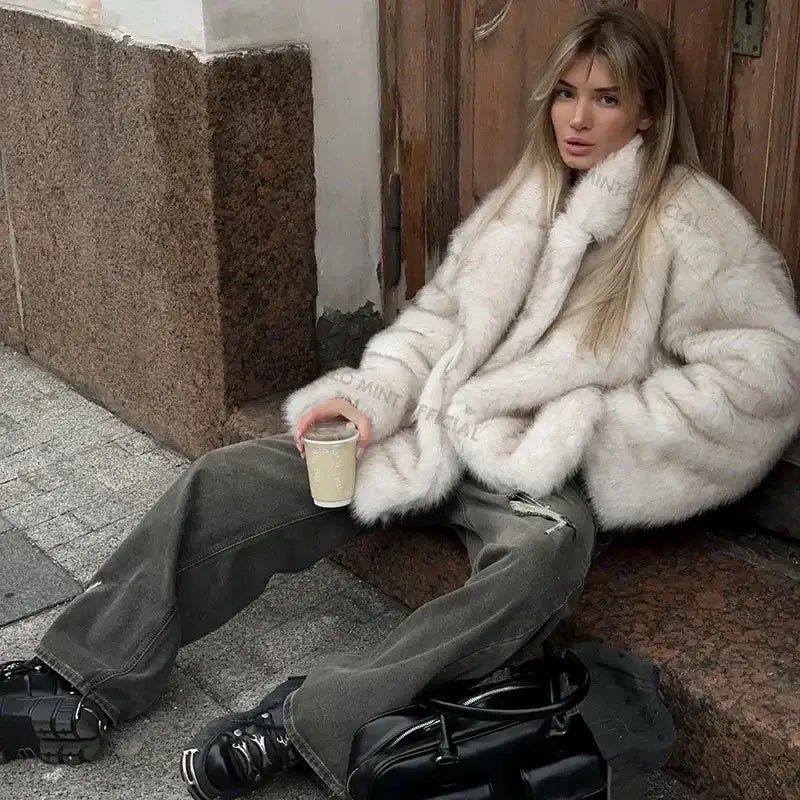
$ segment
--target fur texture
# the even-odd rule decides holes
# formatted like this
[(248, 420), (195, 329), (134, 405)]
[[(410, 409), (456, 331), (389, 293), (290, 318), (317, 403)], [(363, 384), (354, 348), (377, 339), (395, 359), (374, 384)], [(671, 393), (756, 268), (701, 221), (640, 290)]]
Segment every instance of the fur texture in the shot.
[(358, 369), (336, 369), (288, 396), (283, 416), (291, 431), (306, 409), (334, 396), (344, 396), (371, 418), (374, 438), (359, 463), (352, 515), (366, 526), (436, 506), (452, 491), (466, 470), (494, 490), (544, 496), (581, 469), (600, 525), (607, 527), (648, 526), (678, 521), (741, 496), (764, 477), (800, 427), (800, 323), (784, 261), (735, 199), (711, 179), (685, 175), (677, 166), (667, 179), (659, 213), (646, 232), (643, 249), (645, 272), (641, 294), (631, 312), (622, 344), (615, 353), (591, 353), (578, 344), (588, 316), (581, 306), (595, 270), (625, 223), (641, 166), (640, 136), (582, 176), (552, 226), (546, 226), (542, 180), (534, 170), (498, 217), (487, 224), (464, 254), (465, 247), (482, 221), (488, 199), (454, 233), (448, 253), (435, 275), (391, 325), (370, 339)]

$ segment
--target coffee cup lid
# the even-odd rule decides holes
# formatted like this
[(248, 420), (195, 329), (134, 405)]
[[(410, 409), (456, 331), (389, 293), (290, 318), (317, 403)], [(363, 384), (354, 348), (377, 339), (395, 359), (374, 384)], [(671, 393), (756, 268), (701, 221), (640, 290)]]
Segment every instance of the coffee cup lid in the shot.
[(314, 442), (324, 442), (337, 441), (349, 439), (358, 432), (356, 426), (352, 421), (338, 420), (328, 420), (319, 422), (313, 424), (304, 435), (304, 439)]

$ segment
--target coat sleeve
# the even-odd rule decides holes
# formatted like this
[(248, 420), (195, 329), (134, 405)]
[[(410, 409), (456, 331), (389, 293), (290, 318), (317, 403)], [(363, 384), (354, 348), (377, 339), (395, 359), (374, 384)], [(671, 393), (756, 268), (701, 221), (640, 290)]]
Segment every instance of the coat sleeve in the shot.
[(678, 522), (702, 511), (735, 500), (760, 482), (788, 445), (800, 426), (800, 325), (791, 284), (783, 258), (764, 237), (736, 201), (721, 189), (705, 188), (700, 199), (689, 197), (673, 206), (672, 221), (674, 246), (671, 277), (662, 315), (661, 341), (668, 358), (648, 377), (605, 393), (605, 412), (584, 458), (583, 475), (601, 525), (608, 527), (643, 527)]

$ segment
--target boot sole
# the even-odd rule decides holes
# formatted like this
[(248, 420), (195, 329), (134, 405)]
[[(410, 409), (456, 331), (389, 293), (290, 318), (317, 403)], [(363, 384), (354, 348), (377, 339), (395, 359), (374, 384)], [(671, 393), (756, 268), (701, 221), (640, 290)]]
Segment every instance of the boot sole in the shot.
[[(65, 695), (38, 699), (24, 698), (7, 698), (0, 705), (0, 764), (19, 758), (39, 758), (47, 763), (56, 765), (85, 763), (96, 759), (100, 754), (102, 747), (102, 734), (107, 726), (86, 706), (80, 709), (81, 698), (77, 695)], [(12, 750), (6, 743), (14, 741), (16, 749)]]

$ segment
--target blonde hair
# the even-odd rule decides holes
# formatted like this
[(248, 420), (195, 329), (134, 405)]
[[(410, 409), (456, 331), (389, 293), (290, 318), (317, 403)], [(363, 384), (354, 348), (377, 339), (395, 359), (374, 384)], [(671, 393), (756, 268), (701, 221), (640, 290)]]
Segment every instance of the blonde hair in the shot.
[(638, 294), (641, 278), (640, 241), (650, 214), (657, 205), (664, 177), (672, 164), (684, 164), (690, 172), (703, 172), (689, 115), (663, 35), (657, 25), (642, 13), (632, 8), (622, 7), (599, 10), (586, 15), (556, 43), (546, 60), (531, 100), (528, 142), (521, 158), (495, 193), (482, 217), (485, 224), (501, 212), (507, 201), (531, 170), (540, 165), (544, 179), (549, 222), (553, 221), (567, 189), (570, 172), (559, 155), (549, 110), (559, 81), (576, 57), (604, 58), (624, 97), (639, 97), (654, 122), (643, 134), (645, 158), (642, 172), (627, 221), (609, 253), (607, 264), (596, 272), (586, 305), (595, 308), (584, 332), (583, 343), (596, 352), (605, 345), (616, 348), (621, 340), (632, 302)]

